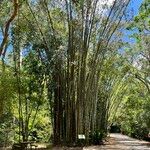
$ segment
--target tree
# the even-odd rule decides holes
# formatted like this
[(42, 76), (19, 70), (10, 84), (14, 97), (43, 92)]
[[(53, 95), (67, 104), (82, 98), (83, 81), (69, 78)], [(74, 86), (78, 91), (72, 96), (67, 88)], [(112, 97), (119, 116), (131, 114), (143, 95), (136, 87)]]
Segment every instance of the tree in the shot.
[(133, 22), (129, 25), (129, 29), (135, 33), (131, 37), (134, 38), (135, 42), (128, 46), (128, 47), (125, 53), (127, 60), (127, 65), (128, 63), (130, 69), (129, 74), (129, 82), (128, 89), (125, 91), (127, 92), (123, 98), (120, 109), (118, 111), (115, 118), (117, 122), (121, 124), (123, 132), (137, 138), (144, 139), (146, 139), (148, 135), (149, 131), (150, 121), (147, 115), (149, 115), (149, 104), (150, 92), (149, 71), (150, 67), (149, 60), (149, 40), (149, 14), (150, 16), (149, 9), (149, 1), (145, 0), (141, 6), (140, 9), (139, 14), (135, 17)]
[[(18, 11), (18, 6), (19, 8), (18, 1), (19, 0), (13, 0), (13, 11), (10, 17), (6, 22), (1, 28), (3, 37), (3, 39), (0, 45), (0, 56), (2, 56), (3, 55), (4, 57), (7, 49), (8, 39), (10, 26), (13, 21), (17, 15)], [(2, 4), (0, 5), (6, 5), (8, 4), (2, 1)]]

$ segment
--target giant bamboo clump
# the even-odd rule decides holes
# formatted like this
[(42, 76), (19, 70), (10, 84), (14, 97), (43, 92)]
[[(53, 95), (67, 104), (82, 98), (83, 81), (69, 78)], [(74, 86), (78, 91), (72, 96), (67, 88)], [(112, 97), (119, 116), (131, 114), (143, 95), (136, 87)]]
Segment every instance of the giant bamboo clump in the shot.
[[(106, 132), (107, 128), (107, 124), (109, 107), (107, 101), (108, 98), (103, 88), (100, 84), (104, 84), (101, 80), (102, 70), (106, 57), (111, 55), (111, 46), (117, 35), (115, 34), (119, 27), (122, 19), (130, 0), (116, 0), (112, 1), (106, 0), (102, 1), (98, 0), (79, 0), (81, 1), (66, 0), (62, 1), (58, 0), (42, 0), (35, 2), (28, 0), (26, 0), (20, 9), (24, 11), (23, 7), (29, 8), (19, 17), (28, 22), (28, 26), (34, 26), (31, 32), (33, 33), (34, 39), (32, 37), (28, 37), (30, 46), (36, 50), (43, 62), (47, 61), (47, 70), (49, 77), (47, 83), (49, 99), (51, 110), (53, 128), (54, 140), (54, 145), (65, 144), (72, 145), (78, 143), (78, 135), (84, 134), (86, 139), (87, 145), (90, 141), (91, 133), (97, 132)], [(41, 13), (38, 13), (40, 9)]]
[[(96, 120), (100, 119), (97, 114), (98, 108), (98, 95), (102, 93), (99, 90), (99, 83), (101, 71), (106, 55), (109, 50), (109, 45), (118, 27), (129, 1), (116, 1), (107, 9), (101, 7), (102, 11), (98, 9), (100, 1), (93, 1), (75, 2), (66, 0), (64, 4), (66, 8), (66, 19), (67, 20), (63, 21), (69, 25), (66, 27), (68, 39), (68, 45), (66, 48), (66, 62), (62, 65), (59, 57), (54, 73), (56, 78), (54, 80), (56, 84), (54, 100), (54, 143), (57, 144), (64, 142), (71, 144), (76, 143), (79, 134), (84, 134), (86, 138), (87, 144), (89, 141), (90, 132), (94, 133), (95, 131), (99, 130), (99, 132), (104, 131), (106, 132), (107, 126), (107, 108), (104, 102), (104, 106), (99, 108), (104, 110), (100, 117), (104, 116), (101, 123), (103, 125), (99, 127), (96, 124)], [(65, 69), (63, 68), (65, 64)]]

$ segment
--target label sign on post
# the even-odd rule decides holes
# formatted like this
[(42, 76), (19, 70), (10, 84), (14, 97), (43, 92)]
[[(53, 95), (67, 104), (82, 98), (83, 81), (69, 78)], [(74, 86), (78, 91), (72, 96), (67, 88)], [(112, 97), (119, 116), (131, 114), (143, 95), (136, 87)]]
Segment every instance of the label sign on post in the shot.
[(78, 139), (85, 139), (85, 135), (81, 134), (79, 134), (78, 137)]

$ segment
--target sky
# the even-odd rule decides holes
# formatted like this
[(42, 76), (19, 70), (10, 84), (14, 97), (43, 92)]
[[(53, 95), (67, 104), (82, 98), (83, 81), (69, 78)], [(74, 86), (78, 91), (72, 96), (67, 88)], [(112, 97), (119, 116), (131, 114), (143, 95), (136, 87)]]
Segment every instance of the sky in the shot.
[[(133, 9), (133, 14), (134, 16), (138, 15), (139, 9), (141, 5), (144, 0), (131, 0), (131, 2), (129, 6), (129, 9)], [(125, 32), (124, 35), (125, 33), (123, 40), (127, 42), (130, 42), (131, 44), (135, 42), (135, 40), (129, 37), (132, 33), (133, 35), (133, 32), (126, 30), (123, 31)]]
[(137, 15), (138, 14), (138, 10), (140, 6), (144, 0), (132, 0), (130, 4), (130, 7), (134, 9), (134, 15)]
[[(144, 0), (131, 0), (130, 4), (130, 8), (133, 8), (134, 12), (134, 14), (135, 16), (138, 12), (138, 10), (141, 4)], [(113, 4), (114, 0), (99, 0), (99, 3), (104, 4), (106, 3), (110, 6)], [(126, 0), (121, 0), (124, 1)]]

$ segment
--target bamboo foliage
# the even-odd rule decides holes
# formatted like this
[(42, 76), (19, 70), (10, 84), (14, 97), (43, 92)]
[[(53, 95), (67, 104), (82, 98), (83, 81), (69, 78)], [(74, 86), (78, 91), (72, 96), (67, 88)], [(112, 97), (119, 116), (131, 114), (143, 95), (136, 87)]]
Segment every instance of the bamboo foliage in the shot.
[[(82, 0), (78, 1), (68, 0), (41, 0), (35, 1), (25, 0), (20, 7), (20, 24), (26, 28), (25, 35), (23, 29), (19, 32), (22, 36), (21, 41), (23, 41), (23, 47), (32, 47), (38, 54), (43, 64), (46, 64), (46, 74), (49, 79), (47, 80), (48, 96), (51, 109), (54, 139), (53, 143), (57, 145), (62, 144), (66, 144), (73, 145), (77, 143), (79, 134), (84, 134), (86, 138), (86, 143), (88, 144), (90, 140), (90, 134), (96, 131), (102, 132), (106, 132), (107, 128), (107, 124), (111, 103), (115, 101), (118, 90), (124, 82), (122, 80), (124, 76), (113, 74), (108, 74), (103, 70), (111, 69), (106, 64), (107, 57), (111, 57), (115, 54), (110, 50), (119, 48), (113, 47), (112, 43), (120, 26), (120, 23), (124, 15), (130, 0), (115, 0), (111, 5), (107, 5), (107, 0), (102, 4), (100, 0)], [(108, 59), (107, 64), (110, 65), (114, 63)], [(25, 22), (29, 27), (24, 26)], [(17, 47), (14, 52), (18, 52)], [(26, 112), (28, 112), (28, 108), (26, 108)]]
[[(130, 1), (123, 1), (115, 0), (111, 7), (103, 7), (101, 12), (98, 7), (101, 2), (97, 0), (91, 1), (81, 1), (77, 2), (69, 0), (66, 0), (61, 3), (58, 1), (47, 1), (45, 0), (41, 1), (42, 6), (46, 11), (44, 13), (47, 19), (47, 25), (50, 36), (49, 39), (39, 22), (40, 16), (37, 16), (32, 5), (27, 1), (28, 7), (39, 29), (48, 60), (52, 66), (52, 81), (50, 81), (56, 85), (51, 89), (54, 93), (54, 97), (53, 101), (54, 105), (53, 111), (54, 115), (54, 144), (68, 143), (72, 144), (77, 142), (78, 134), (85, 134), (88, 143), (90, 131), (101, 130), (106, 126), (107, 114), (109, 104), (104, 102), (105, 100), (101, 100), (103, 104), (99, 106), (103, 111), (101, 115), (106, 116), (103, 126), (98, 127), (97, 122), (99, 116), (97, 115), (99, 107), (98, 102), (99, 102), (98, 98), (102, 92), (99, 87), (100, 81), (100, 76), (102, 72), (102, 67), (104, 63), (105, 56), (109, 50), (109, 44), (112, 38), (119, 26), (120, 22), (129, 2)], [(57, 32), (61, 29), (55, 25), (56, 20), (55, 17), (59, 19), (63, 30), (67, 30), (65, 36), (61, 32)], [(59, 14), (63, 14), (63, 20), (60, 20), (60, 16), (55, 16), (56, 10), (58, 10)], [(58, 38), (63, 35), (63, 39)]]

